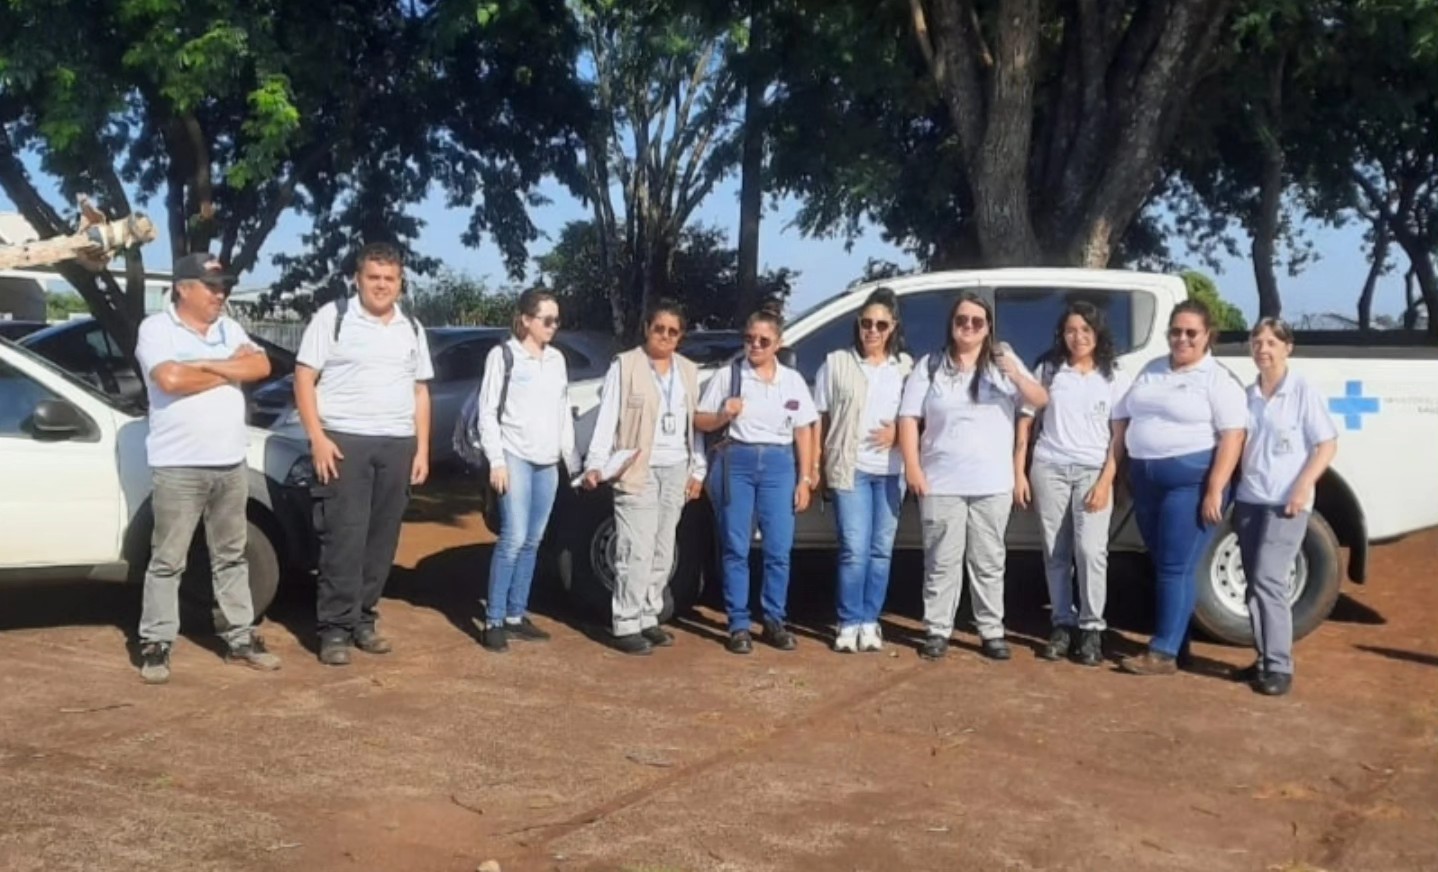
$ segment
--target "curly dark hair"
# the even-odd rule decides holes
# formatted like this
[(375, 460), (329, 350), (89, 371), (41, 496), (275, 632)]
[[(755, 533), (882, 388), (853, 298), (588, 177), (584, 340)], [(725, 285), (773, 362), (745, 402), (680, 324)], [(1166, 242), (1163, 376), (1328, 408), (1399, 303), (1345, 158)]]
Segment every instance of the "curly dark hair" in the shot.
[(1078, 300), (1069, 303), (1056, 322), (1053, 344), (1039, 359), (1039, 365), (1049, 362), (1056, 364), (1072, 363), (1064, 334), (1067, 320), (1074, 315), (1081, 317), (1095, 334), (1095, 345), (1093, 357), (1096, 367), (1106, 380), (1112, 379), (1117, 357), (1115, 342), (1103, 311), (1090, 302)]

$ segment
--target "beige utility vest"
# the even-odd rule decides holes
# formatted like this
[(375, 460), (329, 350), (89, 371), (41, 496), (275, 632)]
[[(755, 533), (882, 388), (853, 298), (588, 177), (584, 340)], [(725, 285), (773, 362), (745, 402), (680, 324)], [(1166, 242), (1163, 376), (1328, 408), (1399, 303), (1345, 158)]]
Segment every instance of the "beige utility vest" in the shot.
[[(640, 449), (640, 456), (614, 483), (615, 488), (626, 493), (635, 494), (642, 492), (648, 480), (649, 462), (661, 411), (661, 399), (648, 356), (642, 346), (618, 355), (620, 396), (614, 450)], [(684, 407), (682, 411), (686, 440), (693, 463), (693, 417), (699, 396), (697, 365), (681, 355), (674, 354), (670, 364), (677, 369), (684, 388)]]

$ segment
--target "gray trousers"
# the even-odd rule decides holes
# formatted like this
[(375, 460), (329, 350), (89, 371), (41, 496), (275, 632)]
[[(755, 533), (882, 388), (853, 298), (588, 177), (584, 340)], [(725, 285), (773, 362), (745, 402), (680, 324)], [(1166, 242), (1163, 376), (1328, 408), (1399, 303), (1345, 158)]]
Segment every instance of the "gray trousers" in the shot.
[(930, 495), (920, 499), (920, 512), (925, 560), (924, 599), (924, 619), (928, 635), (949, 637), (952, 633), (961, 595), (965, 567), (968, 571), (975, 622), (981, 639), (1001, 639), (1004, 635), (1004, 580), (1006, 555), (1005, 534), (1012, 507), (1012, 492), (978, 497), (944, 496)]
[(154, 468), (152, 505), (154, 518), (150, 560), (146, 571), (139, 634), (141, 642), (174, 642), (179, 632), (179, 588), (196, 528), (203, 520), (210, 559), (214, 593), (218, 606), (217, 631), (232, 648), (250, 640), (254, 618), (246, 557), (248, 470), (243, 463), (227, 468), (191, 467)]
[[(1030, 472), (1031, 487), (1042, 530), (1046, 576), (1052, 611), (1052, 626), (1097, 630), (1105, 629), (1106, 579), (1112, 499), (1106, 509), (1089, 513), (1084, 506), (1085, 499), (1100, 476), (1101, 470), (1083, 466), (1034, 463)], [(1075, 575), (1078, 583), (1078, 608), (1074, 601)]]
[(1236, 502), (1234, 509), (1234, 518), (1247, 585), (1246, 598), (1255, 644), (1262, 668), (1270, 672), (1293, 674), (1292, 654), (1293, 636), (1291, 607), (1289, 599), (1289, 577), (1307, 530), (1308, 512), (1302, 512), (1292, 517), (1283, 516), (1281, 507)]
[(676, 532), (685, 503), (685, 489), (689, 476), (687, 463), (660, 468), (650, 467), (645, 487), (640, 493), (630, 494), (616, 491), (614, 500), (617, 538), (616, 582), (612, 600), (613, 631), (616, 636), (631, 635), (656, 625), (663, 606), (663, 592), (673, 568)]

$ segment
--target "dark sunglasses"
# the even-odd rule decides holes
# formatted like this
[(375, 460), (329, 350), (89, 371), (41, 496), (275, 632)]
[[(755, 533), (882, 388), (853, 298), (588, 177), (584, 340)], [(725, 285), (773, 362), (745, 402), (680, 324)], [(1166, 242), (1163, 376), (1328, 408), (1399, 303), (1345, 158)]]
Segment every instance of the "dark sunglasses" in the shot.
[(774, 344), (774, 340), (770, 337), (754, 335), (745, 335), (743, 339), (745, 346), (754, 347), (761, 349), (766, 349)]
[(1204, 331), (1192, 328), (1170, 327), (1168, 331), (1168, 338), (1173, 339), (1186, 338), (1190, 340), (1194, 340), (1203, 334)]
[(976, 316), (956, 315), (953, 320), (953, 325), (958, 328), (963, 329), (970, 327), (974, 329), (980, 329), (986, 326), (988, 319), (984, 316)]
[(543, 326), (547, 328), (553, 328), (558, 326), (560, 322), (559, 316), (546, 316), (542, 317), (536, 316), (531, 316)]
[(889, 321), (866, 318), (860, 318), (859, 323), (861, 330), (882, 333), (888, 332), (892, 325)]
[(680, 328), (670, 326), (655, 324), (648, 329), (652, 335), (670, 338), (677, 338), (683, 333)]

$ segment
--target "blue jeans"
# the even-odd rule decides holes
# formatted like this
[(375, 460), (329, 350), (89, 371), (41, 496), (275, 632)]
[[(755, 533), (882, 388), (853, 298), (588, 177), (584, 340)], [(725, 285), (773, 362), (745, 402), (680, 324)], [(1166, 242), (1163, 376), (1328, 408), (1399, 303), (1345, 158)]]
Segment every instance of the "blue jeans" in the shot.
[(888, 588), (893, 547), (904, 489), (899, 475), (876, 475), (855, 470), (853, 489), (832, 491), (839, 542), (837, 608), (840, 628), (877, 623), (884, 604)]
[(1217, 528), (1204, 524), (1201, 515), (1201, 504), (1214, 452), (1210, 450), (1182, 456), (1149, 460), (1131, 459), (1129, 473), (1135, 516), (1155, 570), (1155, 632), (1149, 646), (1151, 651), (1175, 657), (1187, 647), (1190, 621), (1197, 599), (1196, 565)]
[(506, 452), (508, 488), (500, 499), (501, 529), (493, 551), (489, 578), (486, 620), (489, 626), (499, 626), (507, 618), (515, 620), (523, 617), (527, 608), (536, 564), (538, 547), (543, 537), (554, 501), (558, 483), (558, 464), (537, 466)]
[(706, 483), (717, 517), (721, 543), (724, 593), (729, 632), (747, 631), (751, 625), (749, 602), (750, 585), (749, 554), (756, 515), (761, 538), (764, 569), (761, 602), (764, 619), (779, 621), (785, 620), (795, 519), (793, 504), (797, 478), (793, 445), (763, 445), (732, 442), (715, 454)]

